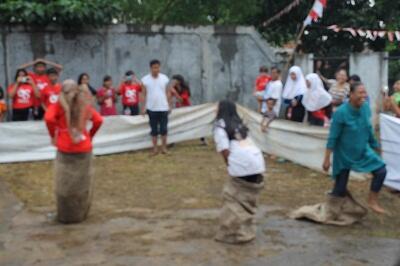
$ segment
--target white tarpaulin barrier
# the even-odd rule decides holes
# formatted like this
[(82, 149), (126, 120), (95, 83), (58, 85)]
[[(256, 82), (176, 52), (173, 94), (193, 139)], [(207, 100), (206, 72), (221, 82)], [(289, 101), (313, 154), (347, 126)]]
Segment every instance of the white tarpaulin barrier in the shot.
[[(264, 152), (277, 155), (307, 167), (320, 170), (322, 163), (326, 141), (327, 130), (319, 127), (312, 127), (297, 123), (281, 120), (274, 121), (268, 133), (262, 133), (260, 129), (261, 115), (239, 106), (239, 112), (250, 129), (251, 136), (255, 142)], [(0, 163), (46, 160), (55, 158), (55, 149), (51, 146), (47, 130), (43, 122), (33, 122), (13, 122), (0, 124)], [(151, 141), (147, 117), (116, 116), (107, 118), (95, 138), (94, 145), (94, 154), (103, 155), (138, 150), (151, 147)], [(211, 136), (213, 123), (215, 118), (216, 104), (206, 104), (197, 106), (173, 110), (170, 116), (169, 131), (169, 142), (175, 143), (199, 138), (205, 136)]]
[(390, 116), (381, 113), (380, 120), (381, 140), (383, 153), (382, 154), (384, 160), (387, 165), (388, 174), (385, 180), (385, 185), (400, 191), (400, 119)]
[[(50, 143), (50, 139), (45, 125), (43, 121), (37, 122), (30, 121), (26, 122), (20, 122), (0, 123), (0, 163), (32, 161), (55, 159), (55, 149)], [(138, 116), (134, 117), (128, 116), (115, 116), (111, 117), (106, 117), (102, 126), (94, 140), (94, 154), (101, 155), (111, 154), (142, 149), (151, 147), (150, 129), (148, 123), (148, 117)], [(185, 108), (174, 109), (170, 117), (169, 130), (169, 142), (179, 142), (198, 138), (211, 135), (212, 129), (212, 125), (215, 118), (215, 104), (205, 104), (203, 105)]]

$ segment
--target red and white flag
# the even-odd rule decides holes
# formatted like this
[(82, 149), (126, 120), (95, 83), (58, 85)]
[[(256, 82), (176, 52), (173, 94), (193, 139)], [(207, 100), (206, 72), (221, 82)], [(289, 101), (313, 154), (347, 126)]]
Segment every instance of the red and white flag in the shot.
[(310, 12), (304, 22), (305, 27), (306, 26), (309, 25), (314, 21), (316, 21), (323, 16), (323, 11), (327, 4), (327, 0), (315, 0), (314, 4)]

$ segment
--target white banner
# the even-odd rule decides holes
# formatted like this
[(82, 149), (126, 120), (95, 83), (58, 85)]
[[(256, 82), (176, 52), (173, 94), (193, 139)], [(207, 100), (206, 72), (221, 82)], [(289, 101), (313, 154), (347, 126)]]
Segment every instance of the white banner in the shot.
[(390, 116), (383, 114), (380, 115), (380, 120), (381, 140), (383, 153), (382, 155), (384, 160), (387, 165), (388, 174), (385, 180), (385, 185), (400, 191), (400, 119)]
[[(39, 122), (30, 121), (26, 122), (20, 122), (0, 123), (0, 163), (31, 161), (50, 160), (55, 157), (55, 149), (50, 143), (50, 139), (44, 122)], [(148, 124), (148, 117), (138, 116), (134, 117), (128, 116), (113, 116), (111, 117), (105, 117), (104, 123), (97, 134), (94, 139), (94, 154), (98, 155), (102, 155), (118, 153), (143, 149), (151, 147), (150, 128)], [(215, 118), (215, 104), (205, 104), (197, 106), (185, 108), (175, 109), (170, 116), (169, 131), (169, 142), (179, 142), (199, 138), (210, 135), (212, 131), (212, 125)]]
[[(260, 127), (262, 115), (238, 105), (238, 111), (250, 129), (250, 136), (261, 150), (269, 154), (273, 154), (320, 172), (324, 156), (328, 129), (284, 120), (277, 120), (272, 122), (267, 133), (261, 132)], [(50, 145), (50, 140), (44, 122), (30, 122), (13, 122), (0, 124), (0, 163), (20, 162), (29, 161), (50, 160), (55, 157), (55, 148)], [(113, 116), (115, 117), (106, 117), (103, 125), (96, 136), (94, 142), (94, 153), (99, 156), (143, 149), (151, 147), (150, 130), (147, 117)], [(211, 136), (216, 112), (216, 104), (205, 104), (197, 106), (175, 109), (170, 116), (169, 129), (169, 143), (175, 143)], [(396, 148), (392, 147), (393, 138), (388, 145), (387, 136), (400, 136), (400, 123), (394, 118), (382, 115), (382, 132), (384, 157), (388, 165), (389, 174), (388, 180), (399, 180), (399, 174), (396, 179), (396, 173), (400, 173), (399, 164), (395, 162), (400, 156), (400, 144), (398, 140)], [(352, 174), (353, 177), (361, 178), (361, 175)]]

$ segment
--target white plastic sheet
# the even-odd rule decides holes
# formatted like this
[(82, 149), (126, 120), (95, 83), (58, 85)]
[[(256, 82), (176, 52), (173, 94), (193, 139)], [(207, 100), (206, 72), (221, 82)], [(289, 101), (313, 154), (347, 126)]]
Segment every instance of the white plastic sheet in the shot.
[[(262, 116), (239, 105), (238, 111), (250, 129), (250, 135), (255, 143), (264, 152), (282, 157), (306, 167), (320, 171), (323, 159), (328, 132), (326, 128), (310, 126), (304, 124), (282, 120), (277, 120), (272, 123), (267, 133), (261, 132), (260, 127)], [(44, 122), (28, 122), (0, 123), (0, 163), (48, 160), (55, 158), (55, 148), (50, 145), (50, 140)], [(114, 116), (105, 118), (105, 122), (94, 139), (94, 153), (99, 156), (143, 149), (151, 147), (151, 141), (147, 117)], [(169, 142), (176, 143), (211, 136), (216, 112), (216, 104), (205, 104), (197, 106), (175, 109), (170, 116), (169, 131)], [(383, 155), (388, 167), (388, 174), (386, 185), (400, 189), (400, 165), (398, 161), (400, 157), (400, 123), (398, 119), (385, 115), (381, 115), (381, 133), (383, 148)]]
[(382, 154), (384, 160), (387, 166), (388, 173), (385, 180), (385, 185), (400, 191), (400, 119), (390, 116), (381, 113), (380, 118), (380, 128), (381, 132)]
[[(51, 146), (49, 137), (44, 122), (37, 122), (29, 121), (27, 122), (20, 122), (0, 123), (0, 163), (48, 160), (55, 158), (55, 148)], [(138, 150), (151, 147), (150, 129), (148, 123), (148, 117), (138, 116), (134, 117), (128, 116), (114, 116), (112, 117), (106, 117), (103, 125), (94, 139), (94, 153), (97, 155), (103, 155)], [(205, 104), (203, 105), (173, 110), (170, 117), (169, 130), (169, 142), (179, 142), (194, 139), (210, 135), (212, 131), (212, 126), (215, 115), (215, 104)]]

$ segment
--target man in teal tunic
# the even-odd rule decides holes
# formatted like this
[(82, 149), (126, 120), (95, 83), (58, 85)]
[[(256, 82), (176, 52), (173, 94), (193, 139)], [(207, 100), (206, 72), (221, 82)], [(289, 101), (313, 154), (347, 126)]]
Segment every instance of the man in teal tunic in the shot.
[(351, 87), (349, 102), (344, 104), (338, 108), (333, 117), (328, 140), (323, 167), (324, 171), (328, 171), (331, 165), (330, 160), (331, 154), (333, 151), (333, 171), (332, 175), (335, 180), (335, 184), (331, 194), (334, 197), (345, 197), (347, 193), (347, 185), (350, 171), (363, 172), (370, 172), (373, 174), (368, 201), (369, 207), (374, 211), (380, 213), (385, 213), (385, 210), (378, 204), (378, 194), (382, 187), (386, 174), (386, 168), (384, 163), (375, 150), (378, 150), (379, 145), (374, 136), (372, 126), (370, 121), (371, 117), (369, 106), (366, 102), (367, 95), (365, 87), (362, 83), (356, 83)]

